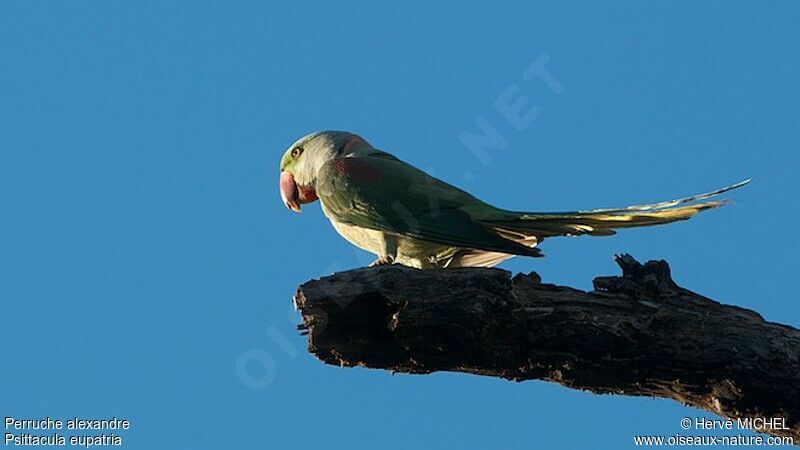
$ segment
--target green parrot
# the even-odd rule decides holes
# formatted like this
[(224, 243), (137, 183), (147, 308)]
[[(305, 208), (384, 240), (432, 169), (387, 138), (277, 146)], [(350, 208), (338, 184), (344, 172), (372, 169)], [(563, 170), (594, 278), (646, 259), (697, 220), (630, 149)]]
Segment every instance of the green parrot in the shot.
[(552, 213), (507, 211), (493, 206), (400, 160), (392, 154), (376, 149), (358, 135), (341, 131), (321, 131), (304, 136), (289, 147), (281, 159), (279, 187), (283, 203), (292, 210), (300, 213), (300, 205), (320, 200), (322, 210), (337, 232), (351, 243), (378, 256), (371, 266), (397, 263), (421, 269), (467, 267), (490, 267), (516, 255), (535, 257), (544, 256), (537, 247), (544, 239), (557, 236), (595, 235), (600, 236), (614, 235), (616, 229), (656, 225), (687, 219), (701, 211), (725, 205), (724, 201), (697, 202), (743, 186), (750, 180), (708, 193), (665, 202), (614, 209)]

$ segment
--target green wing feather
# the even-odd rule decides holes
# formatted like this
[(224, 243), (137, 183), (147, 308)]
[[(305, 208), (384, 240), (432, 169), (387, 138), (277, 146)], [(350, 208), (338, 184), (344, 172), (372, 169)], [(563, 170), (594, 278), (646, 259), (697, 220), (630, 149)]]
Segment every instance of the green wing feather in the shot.
[(327, 213), (340, 222), (361, 227), (385, 231), (392, 234), (451, 246), (531, 256), (541, 256), (539, 250), (506, 238), (491, 225), (479, 221), (475, 218), (496, 214), (498, 210), (455, 187), (435, 178), (387, 153), (376, 151), (368, 155), (336, 158), (326, 163), (318, 173), (316, 191)]

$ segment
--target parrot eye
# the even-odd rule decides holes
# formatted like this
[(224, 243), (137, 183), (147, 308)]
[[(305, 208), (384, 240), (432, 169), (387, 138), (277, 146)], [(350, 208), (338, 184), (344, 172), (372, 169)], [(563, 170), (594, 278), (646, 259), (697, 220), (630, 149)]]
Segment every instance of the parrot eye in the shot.
[(297, 158), (303, 152), (303, 148), (301, 147), (297, 147), (292, 150), (291, 154), (293, 158)]

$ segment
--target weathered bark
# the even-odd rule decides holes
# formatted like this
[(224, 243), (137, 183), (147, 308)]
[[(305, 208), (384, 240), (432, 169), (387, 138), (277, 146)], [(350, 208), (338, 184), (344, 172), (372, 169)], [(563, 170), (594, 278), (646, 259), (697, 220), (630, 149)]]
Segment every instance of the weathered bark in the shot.
[(757, 312), (719, 303), (679, 287), (671, 278), (668, 263), (654, 260), (642, 265), (628, 255), (617, 258), (624, 276), (595, 278), (592, 293), (543, 283), (535, 273), (513, 276), (504, 270), (476, 268), (422, 271), (398, 266), (358, 269), (307, 282), (300, 287), (294, 302), (303, 315), (300, 328), (308, 331), (308, 350), (325, 363), (346, 366), (359, 366), (420, 374), (441, 371), (455, 371), (517, 380), (539, 379), (597, 393), (668, 398), (730, 418), (783, 417), (789, 430), (760, 430), (775, 435), (790, 435), (800, 441), (800, 329), (765, 321)]

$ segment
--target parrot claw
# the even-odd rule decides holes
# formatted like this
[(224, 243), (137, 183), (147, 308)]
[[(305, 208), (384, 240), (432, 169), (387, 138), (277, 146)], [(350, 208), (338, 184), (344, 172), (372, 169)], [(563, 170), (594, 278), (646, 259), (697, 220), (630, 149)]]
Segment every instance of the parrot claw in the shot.
[(390, 255), (383, 255), (385, 256), (381, 256), (371, 263), (370, 262), (369, 267), (385, 266), (394, 264), (394, 258)]

